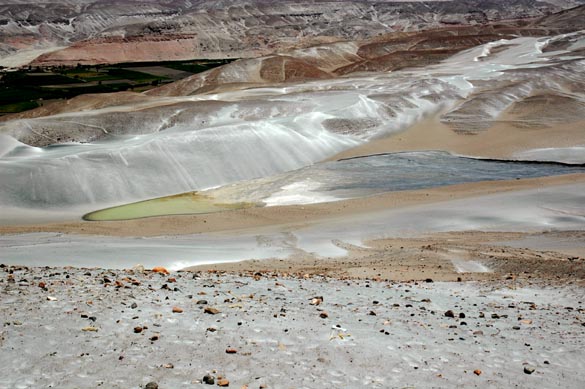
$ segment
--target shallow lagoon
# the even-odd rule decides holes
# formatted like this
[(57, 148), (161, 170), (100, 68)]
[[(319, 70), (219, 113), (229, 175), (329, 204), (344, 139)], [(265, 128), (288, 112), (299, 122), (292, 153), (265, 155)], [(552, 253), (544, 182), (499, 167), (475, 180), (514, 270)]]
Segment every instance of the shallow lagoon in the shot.
[(255, 205), (248, 203), (237, 203), (227, 204), (215, 202), (211, 197), (193, 192), (187, 193), (148, 200), (110, 208), (93, 212), (86, 214), (83, 218), (89, 221), (103, 221), (124, 220), (166, 215), (193, 214), (200, 214), (252, 207)]
[(428, 151), (383, 154), (316, 164), (299, 170), (266, 178), (233, 184), (204, 192), (192, 192), (124, 205), (90, 213), (83, 217), (87, 220), (121, 220), (166, 215), (210, 213), (259, 206), (295, 205), (334, 201), (369, 196), (387, 192), (421, 189), (474, 182), (531, 178), (585, 172), (585, 166), (552, 163), (488, 160), (456, 156), (445, 152)]

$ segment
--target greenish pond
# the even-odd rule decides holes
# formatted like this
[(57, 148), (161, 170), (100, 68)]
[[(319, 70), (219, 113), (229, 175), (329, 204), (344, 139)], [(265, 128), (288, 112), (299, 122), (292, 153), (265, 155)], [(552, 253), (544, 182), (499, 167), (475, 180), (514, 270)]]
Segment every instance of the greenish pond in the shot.
[(87, 214), (83, 216), (83, 220), (94, 221), (106, 221), (125, 220), (167, 215), (194, 214), (202, 214), (254, 207), (256, 205), (252, 203), (219, 203), (211, 197), (199, 194), (195, 191), (181, 194), (137, 202), (96, 211)]

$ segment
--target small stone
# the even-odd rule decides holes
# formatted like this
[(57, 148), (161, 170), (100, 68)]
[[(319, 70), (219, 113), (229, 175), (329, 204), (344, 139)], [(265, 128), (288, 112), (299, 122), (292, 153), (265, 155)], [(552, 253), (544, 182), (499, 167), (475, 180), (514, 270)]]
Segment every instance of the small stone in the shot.
[(183, 309), (178, 307), (173, 307), (172, 310), (173, 313), (183, 313)]
[(217, 309), (212, 307), (205, 307), (204, 310), (205, 313), (214, 315), (219, 313), (221, 312)]
[(226, 351), (227, 354), (235, 354), (237, 353), (237, 349), (233, 348), (227, 348)]
[(217, 385), (221, 387), (229, 387), (229, 380), (223, 378), (218, 380)]
[(158, 389), (159, 387), (157, 383), (155, 382), (150, 382), (146, 384), (145, 389)]
[(453, 311), (451, 310), (449, 310), (445, 312), (444, 316), (447, 317), (454, 318), (455, 316)]
[(138, 306), (136, 302), (135, 302), (131, 304), (131, 309), (136, 309)]
[(480, 376), (482, 373), (482, 371), (478, 369), (476, 369), (475, 371), (474, 369), (474, 374), (478, 376)]
[(210, 385), (214, 385), (215, 383), (215, 379), (212, 375), (208, 374), (207, 374), (202, 378), (203, 383)]
[(169, 369), (173, 369), (174, 367), (175, 366), (171, 363), (166, 363), (168, 364), (164, 364), (163, 367), (164, 368)]
[(434, 281), (430, 278), (428, 278), (424, 280), (426, 281), (424, 282), (429, 283), (433, 283)]
[(317, 297), (313, 297), (310, 302), (310, 305), (314, 305), (317, 306), (321, 304), (324, 300), (322, 296), (315, 296)]
[(143, 327), (139, 326), (135, 327), (134, 328), (134, 333), (141, 333), (143, 331)]
[(49, 301), (57, 301), (57, 298), (56, 298), (52, 296), (47, 296), (46, 300), (47, 299)]
[(198, 305), (207, 305), (208, 303), (208, 301), (206, 300), (199, 300), (195, 303)]
[(171, 277), (167, 279), (167, 282), (172, 283), (176, 283), (176, 279), (177, 278)]
[(324, 319), (327, 318), (328, 318), (328, 313), (326, 312), (321, 312), (319, 316), (319, 317)]
[(154, 334), (151, 338), (150, 336), (150, 341), (156, 341), (160, 339), (160, 335), (158, 334)]
[(529, 374), (529, 375), (533, 373), (536, 370), (533, 367), (529, 366), (525, 366), (524, 368), (524, 372), (525, 374)]
[(466, 317), (465, 313), (461, 312), (460, 314), (459, 312), (459, 318), (465, 318)]
[(44, 289), (46, 289), (46, 283), (41, 281), (40, 283), (39, 281), (38, 287)]
[(151, 272), (164, 274), (167, 275), (171, 273), (166, 269), (167, 268), (162, 267), (154, 267)]
[(375, 311), (370, 311), (369, 314), (371, 316), (376, 316), (377, 315)]
[(97, 332), (98, 330), (98, 328), (90, 326), (86, 326), (88, 327), (84, 327), (83, 326), (82, 331), (87, 332)]

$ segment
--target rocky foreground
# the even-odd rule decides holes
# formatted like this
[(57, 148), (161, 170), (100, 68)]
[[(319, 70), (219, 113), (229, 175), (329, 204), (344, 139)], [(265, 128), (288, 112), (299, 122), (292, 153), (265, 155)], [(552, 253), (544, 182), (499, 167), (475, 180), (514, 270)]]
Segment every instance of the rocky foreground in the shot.
[(59, 268), (32, 268), (1, 265), (0, 272), (0, 388), (54, 387), (163, 388), (226, 386), (239, 388), (476, 387), (585, 387), (585, 315), (583, 287), (569, 280), (560, 286), (546, 281), (505, 277), (498, 280), (466, 282), (403, 282), (335, 279), (317, 275), (264, 273), (180, 272), (167, 274), (163, 268), (156, 271)]

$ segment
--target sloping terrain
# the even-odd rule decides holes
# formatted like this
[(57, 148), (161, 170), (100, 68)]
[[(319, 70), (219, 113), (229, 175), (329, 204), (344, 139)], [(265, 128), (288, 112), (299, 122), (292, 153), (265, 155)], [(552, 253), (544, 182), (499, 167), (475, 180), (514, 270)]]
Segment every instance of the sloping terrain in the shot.
[(137, 1), (57, 0), (32, 3), (20, 0), (9, 0), (0, 5), (0, 66), (17, 66), (26, 64), (38, 56), (33, 65), (68, 65), (140, 61), (175, 60), (199, 58), (240, 58), (264, 55), (282, 47), (305, 46), (327, 41), (365, 39), (392, 31), (417, 30), (445, 26), (481, 24), (492, 21), (542, 16), (581, 4), (583, 0), (551, 0), (547, 1), (521, 0), (506, 1), (468, 0), (423, 2), (416, 0), (407, 1), (341, 0), (315, 1), (311, 2), (251, 0), (235, 3), (231, 1)]
[[(203, 190), (294, 171), (329, 159), (403, 150), (442, 150), (460, 154), (503, 159), (521, 156), (583, 164), (582, 143), (585, 118), (585, 33), (581, 30), (567, 32), (565, 25), (580, 26), (585, 5), (569, 11), (536, 22), (509, 22), (476, 27), (454, 27), (416, 32), (402, 32), (360, 41), (316, 45), (259, 58), (239, 60), (144, 93), (129, 93), (81, 96), (14, 116), (6, 116), (0, 126), (2, 140), (0, 181), (12, 183), (1, 188), (6, 218), (28, 214), (22, 210), (50, 209), (57, 214), (65, 209), (79, 216), (97, 209), (179, 193)], [(290, 191), (319, 188), (320, 182), (283, 183)], [(430, 117), (436, 118), (433, 123), (422, 123)], [(270, 193), (281, 193), (277, 186)]]

